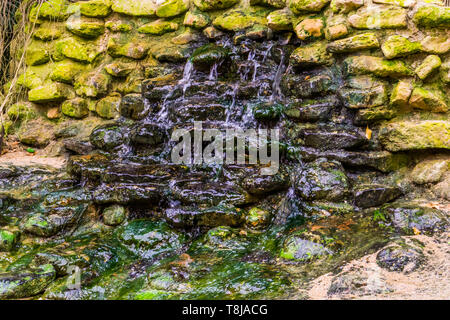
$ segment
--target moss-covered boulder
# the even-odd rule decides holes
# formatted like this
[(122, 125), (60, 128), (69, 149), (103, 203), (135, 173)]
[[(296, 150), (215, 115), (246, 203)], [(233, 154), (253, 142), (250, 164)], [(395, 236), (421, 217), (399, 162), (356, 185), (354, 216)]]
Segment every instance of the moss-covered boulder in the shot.
[(94, 98), (103, 95), (107, 94), (110, 87), (111, 80), (111, 76), (105, 72), (96, 70), (90, 73), (85, 74), (81, 74), (76, 80), (74, 85), (77, 95), (85, 97), (90, 97)]
[(432, 6), (421, 6), (416, 12), (413, 19), (418, 26), (430, 28), (437, 27), (441, 27), (446, 28), (450, 27), (450, 7)]
[(317, 42), (307, 46), (303, 46), (298, 48), (293, 51), (290, 57), (290, 62), (293, 66), (298, 67), (307, 67), (323, 65), (330, 65), (333, 61), (331, 54), (326, 51), (327, 42)]
[(126, 209), (122, 206), (118, 205), (114, 205), (108, 207), (103, 210), (103, 223), (109, 226), (115, 226), (120, 224), (124, 222), (126, 218)]
[(297, 36), (300, 40), (305, 40), (318, 39), (323, 37), (325, 24), (322, 18), (306, 18), (299, 23), (295, 28), (295, 32)]
[(330, 1), (331, 0), (289, 0), (288, 5), (291, 11), (295, 14), (299, 15), (308, 12), (318, 12), (322, 10)]
[(199, 11), (188, 11), (185, 16), (183, 23), (185, 25), (194, 28), (198, 29), (202, 29), (209, 25), (211, 21), (210, 17), (206, 14)]
[(327, 52), (338, 53), (351, 52), (368, 49), (379, 48), (379, 43), (377, 38), (374, 33), (365, 33), (343, 39), (337, 40), (327, 45)]
[(33, 107), (30, 102), (19, 102), (10, 106), (7, 110), (7, 114), (10, 120), (19, 121), (24, 121), (36, 118), (37, 116), (36, 110)]
[(114, 0), (112, 4), (112, 10), (115, 12), (127, 15), (134, 16), (150, 17), (155, 15), (155, 2), (152, 0), (142, 0), (138, 1), (132, 0)]
[(208, 68), (217, 63), (220, 63), (224, 61), (228, 58), (229, 54), (228, 50), (220, 46), (213, 44), (207, 44), (195, 50), (191, 56), (190, 60), (196, 67), (203, 68)]
[(178, 23), (174, 22), (166, 21), (162, 19), (158, 19), (158, 20), (151, 22), (140, 27), (139, 26), (138, 32), (145, 34), (160, 35), (161, 35), (168, 32), (172, 32), (177, 30), (179, 26)]
[(291, 13), (289, 11), (285, 10), (278, 10), (271, 12), (267, 17), (267, 23), (268, 27), (275, 31), (288, 31), (292, 30), (293, 26), (293, 17)]
[(422, 80), (426, 78), (430, 75), (441, 66), (441, 59), (436, 55), (431, 55), (426, 57), (423, 61), (415, 70), (416, 75)]
[(90, 63), (94, 61), (102, 52), (100, 47), (94, 43), (87, 41), (82, 40), (77, 38), (70, 37), (58, 41), (56, 44), (56, 49), (57, 53), (68, 58), (81, 62), (86, 63)]
[(430, 91), (422, 88), (416, 87), (412, 92), (411, 96), (409, 100), (409, 104), (414, 108), (426, 110), (434, 112), (447, 112), (448, 108), (447, 104), (445, 100), (445, 97), (443, 93), (437, 90)]
[(134, 59), (139, 60), (145, 58), (147, 55), (149, 50), (149, 46), (145, 43), (136, 39), (132, 39), (128, 41), (127, 40), (123, 41), (119, 39), (111, 37), (108, 42), (107, 47), (108, 52), (111, 56), (116, 58), (121, 57), (125, 57)]
[(71, 32), (81, 37), (90, 39), (94, 39), (103, 34), (105, 30), (104, 21), (100, 19), (95, 18), (91, 18), (75, 15), (69, 17), (66, 23), (66, 28)]
[(263, 8), (252, 7), (247, 9), (238, 9), (230, 10), (219, 16), (213, 21), (213, 25), (218, 28), (223, 30), (236, 32), (248, 29), (257, 25), (267, 25), (267, 21), (266, 16), (268, 15), (269, 11)]
[(17, 299), (31, 297), (43, 292), (47, 287), (56, 277), (56, 272), (54, 268), (51, 264), (47, 264), (38, 267), (37, 269), (19, 271), (0, 274), (0, 283), (2, 284), (0, 287), (0, 299)]
[(217, 10), (221, 9), (225, 9), (229, 8), (233, 6), (239, 2), (239, 0), (194, 0), (194, 3), (196, 7), (203, 11)]
[(54, 138), (54, 132), (55, 130), (53, 125), (40, 119), (28, 121), (21, 125), (20, 129), (18, 132), (18, 138), (23, 144), (35, 147), (44, 147), (48, 145)]
[(121, 101), (121, 96), (118, 94), (108, 96), (98, 101), (96, 105), (95, 110), (98, 115), (103, 118), (110, 119), (116, 118), (119, 114), (120, 107)]
[(450, 124), (448, 121), (438, 120), (424, 120), (422, 121), (400, 121), (392, 122), (383, 126), (380, 130), (379, 135), (379, 139), (385, 149), (393, 152), (411, 150), (438, 149), (450, 149)]
[(82, 72), (86, 70), (86, 65), (70, 60), (63, 60), (63, 61), (55, 63), (52, 71), (50, 74), (50, 79), (54, 81), (66, 83), (71, 84), (74, 82), (76, 77)]
[(440, 78), (443, 83), (450, 84), (450, 59), (449, 59), (441, 65), (440, 72)]
[(5, 251), (11, 251), (14, 247), (18, 241), (19, 235), (17, 232), (13, 232), (5, 229), (0, 229), (0, 252)]
[(58, 39), (62, 36), (63, 32), (63, 28), (56, 24), (45, 24), (47, 25), (42, 25), (36, 28), (36, 29), (33, 34), (33, 38), (43, 41), (51, 41), (57, 39)]
[(347, 13), (351, 11), (355, 10), (364, 5), (364, 0), (331, 0), (330, 7), (333, 12), (338, 13)]
[(61, 108), (61, 112), (65, 115), (69, 117), (80, 119), (88, 115), (89, 113), (88, 105), (86, 100), (78, 97), (74, 99), (65, 101), (62, 105)]
[(41, 19), (50, 20), (64, 20), (68, 15), (68, 4), (69, 4), (67, 0), (49, 0), (44, 2), (40, 5), (34, 4), (30, 12), (30, 21), (37, 22)]
[(31, 70), (31, 68), (27, 68), (26, 72), (24, 74), (20, 75), (17, 81), (17, 85), (22, 86), (28, 89), (33, 89), (43, 84), (43, 81), (40, 76)]
[(104, 68), (105, 71), (112, 76), (116, 77), (121, 78), (128, 76), (136, 67), (136, 65), (132, 63), (126, 63), (118, 61), (119, 62), (114, 62), (107, 65)]
[(304, 262), (311, 261), (318, 258), (327, 256), (333, 253), (321, 244), (304, 239), (299, 234), (295, 234), (289, 236), (285, 238), (279, 256), (284, 259), (297, 261)]
[(163, 18), (176, 16), (181, 14), (185, 12), (189, 9), (189, 0), (165, 0), (163, 1), (158, 1), (156, 4), (156, 15), (159, 17)]
[(93, 17), (102, 18), (107, 16), (112, 12), (111, 7), (111, 2), (115, 2), (116, 1), (106, 0), (91, 0), (87, 1), (81, 1), (77, 3), (80, 9), (80, 13), (85, 16), (89, 17)]
[(399, 77), (408, 76), (412, 75), (412, 70), (402, 61), (398, 60), (392, 61), (383, 59), (383, 58), (371, 56), (353, 56), (355, 57), (350, 57), (344, 60), (344, 69), (347, 74), (371, 74), (382, 77), (392, 77), (394, 78)]
[(111, 21), (106, 21), (105, 26), (106, 28), (112, 32), (117, 33), (127, 33), (133, 30), (133, 25), (129, 22), (122, 20), (109, 20)]
[(349, 181), (341, 164), (335, 161), (328, 161), (324, 158), (320, 158), (299, 171), (294, 179), (295, 189), (298, 195), (299, 195), (306, 200), (317, 200), (324, 199), (332, 201), (342, 200), (348, 192), (349, 188)]
[(28, 100), (32, 102), (39, 103), (58, 102), (63, 101), (73, 96), (73, 89), (69, 86), (61, 83), (53, 82), (48, 82), (40, 86), (33, 89), (28, 92)]
[(48, 51), (46, 48), (45, 44), (38, 41), (34, 41), (26, 48), (25, 57), (25, 63), (29, 66), (35, 66), (44, 64), (50, 61), (50, 56)]
[(382, 44), (381, 48), (385, 57), (388, 59), (391, 59), (401, 57), (421, 51), (421, 44), (418, 42), (414, 42), (410, 41), (405, 37), (397, 35), (392, 35)]
[(394, 107), (400, 108), (404, 108), (407, 107), (413, 88), (412, 82), (407, 80), (400, 80), (394, 87), (391, 94), (390, 99), (390, 105)]
[(348, 17), (348, 20), (351, 26), (357, 29), (378, 29), (401, 28), (405, 28), (407, 25), (407, 10), (400, 8), (392, 7), (374, 6), (369, 7), (365, 7), (358, 9), (356, 13)]

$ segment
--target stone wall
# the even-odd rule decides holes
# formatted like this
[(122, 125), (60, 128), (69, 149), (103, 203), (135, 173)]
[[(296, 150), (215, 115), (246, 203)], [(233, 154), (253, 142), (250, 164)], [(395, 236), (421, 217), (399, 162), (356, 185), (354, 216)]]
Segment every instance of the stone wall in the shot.
[(450, 9), (439, 0), (416, 1), (412, 0), (254, 0), (240, 2), (236, 0), (176, 0), (162, 1), (101, 0), (79, 1), (50, 0), (31, 11), (29, 28), (33, 35), (33, 42), (26, 49), (26, 72), (20, 78), (17, 85), (27, 88), (28, 99), (8, 107), (6, 127), (8, 134), (16, 133), (22, 143), (36, 147), (48, 147), (48, 153), (60, 153), (62, 146), (55, 145), (60, 127), (75, 121), (84, 121), (87, 129), (79, 138), (86, 138), (93, 127), (105, 121), (119, 117), (121, 102), (127, 96), (140, 93), (143, 79), (167, 77), (166, 66), (172, 63), (182, 63), (189, 58), (193, 50), (207, 42), (213, 42), (225, 33), (232, 33), (235, 44), (246, 38), (262, 41), (277, 35), (299, 45), (290, 55), (290, 66), (302, 69), (321, 66), (340, 67), (344, 76), (343, 84), (338, 93), (345, 106), (356, 111), (357, 115), (367, 123), (391, 120), (388, 124), (381, 126), (379, 138), (387, 150), (394, 151), (435, 148), (450, 149), (448, 110), (450, 86)]

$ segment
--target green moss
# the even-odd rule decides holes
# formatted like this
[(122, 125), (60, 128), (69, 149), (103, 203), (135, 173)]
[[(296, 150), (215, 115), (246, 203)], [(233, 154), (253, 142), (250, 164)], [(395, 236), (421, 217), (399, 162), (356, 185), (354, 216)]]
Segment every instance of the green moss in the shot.
[(54, 20), (63, 20), (69, 15), (67, 14), (68, 2), (65, 0), (49, 0), (44, 2), (40, 5), (35, 4), (30, 12), (30, 21), (35, 22), (39, 19)]
[(138, 1), (130, 0), (115, 0), (112, 5), (112, 11), (132, 16), (155, 16), (155, 4), (153, 0), (142, 0)]
[(330, 52), (337, 53), (352, 52), (362, 50), (377, 48), (379, 47), (379, 43), (377, 38), (374, 33), (365, 33), (343, 39), (337, 40), (327, 45), (327, 51)]
[(172, 32), (177, 30), (179, 26), (177, 23), (173, 22), (165, 21), (161, 19), (160, 19), (144, 25), (139, 28), (138, 27), (138, 32), (146, 34), (159, 35), (161, 35), (168, 32)]
[(105, 27), (112, 31), (113, 32), (121, 32), (126, 33), (131, 31), (132, 29), (133, 31), (133, 26), (129, 23), (120, 21), (109, 21), (105, 23)]
[(86, 65), (82, 64), (69, 60), (65, 60), (55, 64), (53, 70), (50, 75), (50, 79), (54, 81), (67, 83), (71, 84), (74, 82), (77, 75), (86, 70)]
[(18, 236), (17, 233), (6, 230), (0, 229), (0, 251), (11, 251), (14, 247), (18, 240)]
[(299, 15), (306, 12), (317, 12), (321, 11), (323, 7), (327, 5), (330, 1), (331, 0), (290, 0), (288, 5), (289, 5), (290, 10), (295, 14)]
[(90, 63), (92, 62), (102, 53), (99, 47), (94, 43), (70, 37), (60, 40), (56, 44), (56, 49), (57, 53), (61, 55), (79, 62)]
[(121, 57), (126, 57), (134, 59), (142, 59), (146, 57), (149, 50), (149, 45), (137, 39), (127, 38), (115, 38), (111, 37), (108, 42), (108, 52), (111, 56), (116, 58)]
[(195, 6), (199, 8), (200, 10), (205, 11), (215, 10), (224, 9), (228, 8), (238, 3), (240, 1), (238, 0), (194, 0), (194, 2)]
[(391, 59), (404, 56), (418, 52), (421, 50), (421, 44), (418, 42), (411, 42), (406, 38), (402, 36), (396, 35), (392, 35), (382, 44), (381, 48), (386, 58)]
[(43, 64), (47, 63), (50, 59), (50, 56), (43, 42), (35, 41), (34, 41), (26, 48), (25, 59), (25, 63), (29, 66), (34, 66)]
[(211, 21), (210, 17), (206, 14), (196, 10), (194, 11), (190, 11), (186, 13), (183, 23), (185, 25), (193, 28), (200, 29), (204, 28), (211, 23)]
[(189, 1), (185, 0), (166, 0), (158, 3), (156, 9), (156, 15), (163, 18), (176, 16), (187, 11), (189, 7)]
[(111, 12), (111, 1), (109, 0), (92, 0), (88, 1), (82, 1), (77, 3), (80, 9), (80, 13), (85, 16), (92, 17), (104, 17), (108, 16)]
[(86, 74), (82, 74), (76, 79), (74, 87), (76, 92), (79, 96), (95, 98), (101, 95), (106, 95), (109, 90), (111, 82), (111, 76), (105, 72), (101, 71), (95, 71)]
[(450, 27), (450, 7), (430, 6), (421, 6), (417, 11), (414, 16), (413, 20), (418, 26), (430, 28), (435, 27), (441, 27), (446, 28)]
[(258, 7), (253, 7), (246, 9), (236, 9), (225, 12), (223, 15), (219, 16), (213, 21), (213, 25), (218, 28), (224, 30), (237, 32), (250, 28), (256, 25), (267, 25), (267, 21), (266, 17), (269, 12), (267, 9)]
[(60, 38), (63, 32), (62, 28), (55, 24), (49, 25), (51, 24), (48, 24), (44, 26), (39, 26), (35, 31), (33, 35), (33, 37), (39, 40), (45, 41), (49, 41), (54, 40)]
[(43, 83), (42, 79), (34, 72), (29, 68), (28, 67), (26, 71), (24, 74), (20, 75), (17, 81), (17, 85), (23, 86), (24, 87), (28, 89), (32, 89), (42, 85)]
[(77, 15), (73, 15), (69, 17), (66, 23), (66, 26), (69, 31), (81, 37), (90, 39), (94, 39), (103, 34), (105, 30), (104, 21), (99, 19), (93, 18), (87, 18)]
[(330, 65), (333, 61), (331, 54), (328, 53), (326, 49), (327, 43), (325, 42), (317, 42), (310, 45), (300, 47), (294, 50), (290, 56), (290, 60), (293, 66), (300, 67), (307, 67), (321, 65)]
[(120, 95), (113, 95), (106, 97), (98, 101), (95, 108), (96, 113), (103, 118), (112, 119), (118, 116), (121, 99)]
[(88, 115), (90, 113), (89, 112), (86, 100), (81, 98), (76, 98), (74, 99), (65, 101), (62, 105), (61, 108), (61, 112), (65, 115), (74, 118), (78, 118), (76, 119), (82, 118)]
[(28, 103), (21, 102), (12, 105), (9, 107), (7, 112), (9, 119), (14, 120), (24, 121), (36, 118), (37, 116), (36, 112), (32, 106)]
[(409, 100), (410, 105), (414, 108), (432, 111), (433, 112), (447, 112), (448, 108), (443, 93), (437, 90), (430, 91), (422, 88), (416, 87), (412, 92), (411, 96)]
[(60, 83), (48, 82), (41, 86), (37, 87), (33, 89), (28, 92), (28, 97), (29, 101), (39, 103), (55, 102), (59, 102), (64, 100), (72, 96), (73, 94), (71, 87)]
[(292, 30), (293, 26), (293, 17), (291, 13), (285, 10), (278, 10), (271, 12), (267, 17), (267, 24), (272, 30), (277, 31), (288, 31)]
[(423, 80), (426, 78), (441, 66), (441, 59), (436, 55), (428, 55), (423, 61), (415, 70), (415, 72), (420, 79)]
[(383, 59), (378, 57), (368, 56), (356, 56), (354, 57), (350, 57), (344, 60), (344, 70), (349, 74), (373, 74), (377, 76), (386, 77), (399, 77), (412, 75), (412, 70), (402, 61), (398, 60), (392, 61)]

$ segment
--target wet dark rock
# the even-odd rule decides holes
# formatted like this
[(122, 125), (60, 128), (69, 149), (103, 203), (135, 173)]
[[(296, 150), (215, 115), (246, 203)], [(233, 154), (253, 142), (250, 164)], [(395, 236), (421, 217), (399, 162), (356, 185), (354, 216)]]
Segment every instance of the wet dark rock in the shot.
[(195, 180), (187, 181), (177, 181), (170, 185), (170, 194), (176, 199), (186, 204), (190, 204), (194, 203), (198, 204), (211, 205), (226, 204), (238, 206), (254, 202), (253, 197), (244, 191), (238, 188), (218, 182), (212, 182)]
[(145, 145), (154, 146), (159, 144), (163, 142), (165, 137), (164, 131), (158, 125), (152, 124), (142, 124), (137, 126), (131, 130), (131, 142), (138, 144)]
[(380, 206), (387, 202), (391, 201), (397, 198), (402, 194), (401, 190), (397, 187), (381, 185), (363, 185), (357, 187), (354, 191), (355, 201), (355, 205), (362, 208), (366, 208)]
[(255, 118), (262, 121), (272, 121), (276, 120), (280, 117), (282, 108), (282, 105), (278, 104), (272, 104), (268, 103), (270, 104), (259, 104), (253, 107), (253, 113)]
[(143, 119), (148, 113), (150, 109), (148, 105), (145, 103), (143, 98), (141, 94), (129, 94), (124, 96), (123, 95), (120, 107), (120, 114), (125, 117), (137, 120)]
[(227, 226), (219, 226), (209, 230), (205, 235), (200, 241), (200, 243), (194, 244), (194, 248), (199, 246), (215, 250), (233, 250), (234, 252), (238, 252), (246, 249), (249, 245), (249, 241), (246, 237), (239, 234), (238, 230), (232, 228)]
[(413, 271), (420, 267), (425, 261), (425, 258), (423, 254), (419, 249), (406, 245), (401, 246), (396, 245), (390, 246), (380, 251), (377, 255), (377, 264), (381, 267), (392, 271), (408, 273)]
[(91, 134), (90, 139), (91, 144), (97, 148), (102, 150), (109, 151), (122, 144), (125, 142), (125, 137), (123, 128), (121, 126), (114, 124), (106, 124), (108, 125), (103, 125), (95, 128)]
[(19, 232), (15, 232), (8, 230), (4, 229), (0, 229), (0, 252), (5, 251), (9, 251), (13, 250), (19, 240), (20, 234)]
[(88, 141), (84, 141), (74, 138), (76, 139), (66, 139), (63, 141), (64, 145), (65, 148), (70, 151), (76, 153), (74, 154), (84, 155), (88, 154), (94, 150), (94, 149), (90, 142)]
[(300, 98), (305, 98), (319, 95), (323, 95), (327, 93), (334, 92), (336, 88), (331, 76), (326, 74), (321, 74), (312, 76), (304, 74), (295, 74), (289, 73), (284, 75), (281, 81), (281, 88), (284, 95), (289, 96)]
[(153, 183), (162, 183), (167, 181), (173, 177), (186, 171), (186, 168), (178, 165), (151, 164), (149, 165), (128, 163), (122, 164), (110, 163), (101, 174), (99, 180), (106, 183), (126, 183), (130, 184)]
[(31, 297), (40, 293), (55, 279), (56, 273), (52, 265), (48, 264), (40, 266), (38, 269), (18, 272), (0, 273), (0, 299), (17, 299)]
[(157, 205), (161, 197), (161, 193), (159, 185), (145, 184), (133, 185), (135, 184), (113, 184), (111, 185), (103, 184), (93, 191), (92, 195), (94, 203), (105, 204), (115, 203), (124, 205), (131, 203), (147, 203)]
[(428, 234), (432, 234), (436, 232), (442, 231), (448, 228), (449, 222), (444, 213), (436, 209), (418, 206), (417, 204), (405, 202), (400, 202), (398, 203), (394, 203), (381, 209), (382, 214), (389, 219), (395, 229), (402, 234), (408, 235), (412, 235), (418, 232)]
[(273, 175), (262, 175), (258, 173), (255, 173), (245, 177), (244, 178), (241, 183), (242, 187), (251, 194), (258, 195), (262, 195), (277, 192), (275, 191), (285, 190), (288, 188), (290, 183), (289, 178), (289, 174), (284, 168), (279, 169), (277, 173)]
[(145, 259), (153, 258), (159, 255), (175, 251), (181, 249), (184, 241), (184, 236), (172, 230), (171, 230), (167, 224), (163, 222), (156, 222), (144, 219), (136, 219), (117, 229), (116, 233), (119, 240), (132, 251), (136, 254)]
[(92, 181), (100, 178), (104, 171), (109, 165), (106, 156), (97, 154), (90, 155), (74, 156), (70, 157), (67, 164), (67, 170), (70, 174), (88, 179)]
[(286, 106), (284, 110), (284, 114), (293, 119), (303, 122), (309, 122), (324, 121), (329, 119), (331, 115), (331, 111), (340, 104), (336, 97), (332, 96), (333, 97), (313, 100), (298, 100), (293, 102)]
[(361, 152), (356, 151), (334, 150), (328, 150), (324, 151), (311, 148), (301, 148), (300, 153), (305, 160), (311, 161), (320, 157), (325, 157), (329, 159), (338, 161), (345, 165), (352, 167), (372, 168), (385, 173), (397, 170), (402, 167), (408, 165), (409, 161), (408, 155), (400, 153), (391, 153), (387, 151)]
[(189, 103), (184, 102), (182, 103), (175, 103), (171, 106), (173, 111), (170, 113), (170, 117), (175, 121), (187, 122), (190, 121), (208, 121), (219, 120), (223, 121), (226, 117), (226, 106), (216, 102), (216, 99), (206, 98), (199, 98), (197, 99), (190, 99)]
[(303, 138), (305, 146), (328, 150), (333, 149), (350, 149), (358, 147), (362, 145), (367, 142), (367, 138), (360, 131), (356, 129), (342, 129), (328, 128), (324, 128), (314, 129), (310, 129), (302, 130), (300, 136)]
[(79, 256), (73, 254), (61, 253), (55, 250), (55, 252), (51, 251), (45, 252), (40, 252), (36, 254), (31, 263), (31, 265), (40, 266), (38, 265), (49, 264), (55, 268), (57, 276), (64, 276), (70, 274), (70, 268), (76, 266), (80, 268), (86, 268), (89, 264), (86, 260)]
[(228, 58), (229, 54), (228, 50), (220, 46), (213, 44), (208, 44), (196, 49), (191, 56), (190, 61), (197, 67), (203, 69), (207, 69), (216, 64), (222, 63)]
[(312, 163), (306, 165), (302, 168), (299, 169), (295, 176), (294, 181), (296, 192), (303, 198), (307, 200), (315, 200), (324, 199), (332, 201), (338, 201), (343, 199), (347, 195), (349, 187), (349, 182), (341, 163), (334, 161), (329, 161), (324, 158), (320, 158)]

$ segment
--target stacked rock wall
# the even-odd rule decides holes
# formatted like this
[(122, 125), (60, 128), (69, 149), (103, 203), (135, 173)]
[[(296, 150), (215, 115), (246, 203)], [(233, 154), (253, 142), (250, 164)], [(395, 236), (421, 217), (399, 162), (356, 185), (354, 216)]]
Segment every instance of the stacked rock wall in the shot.
[(31, 10), (29, 27), (33, 35), (33, 41), (25, 50), (27, 69), (18, 82), (18, 86), (26, 87), (28, 99), (8, 107), (7, 132), (16, 132), (23, 143), (43, 148), (57, 138), (52, 126), (76, 119), (84, 121), (92, 127), (102, 121), (119, 117), (121, 101), (127, 95), (141, 93), (141, 84), (144, 79), (164, 76), (167, 63), (181, 63), (188, 59), (193, 50), (208, 41), (213, 42), (224, 33), (232, 33), (235, 44), (246, 38), (262, 41), (279, 33), (298, 46), (290, 55), (290, 66), (302, 69), (321, 66), (340, 67), (343, 74), (343, 84), (338, 93), (346, 107), (356, 110), (357, 116), (365, 123), (396, 119), (380, 128), (380, 140), (388, 151), (398, 151), (435, 148), (446, 149), (450, 148), (448, 114), (450, 71), (450, 9), (440, 1), (390, 0), (252, 0), (248, 1), (186, 0), (152, 1), (107, 0), (73, 1), (49, 0)]

